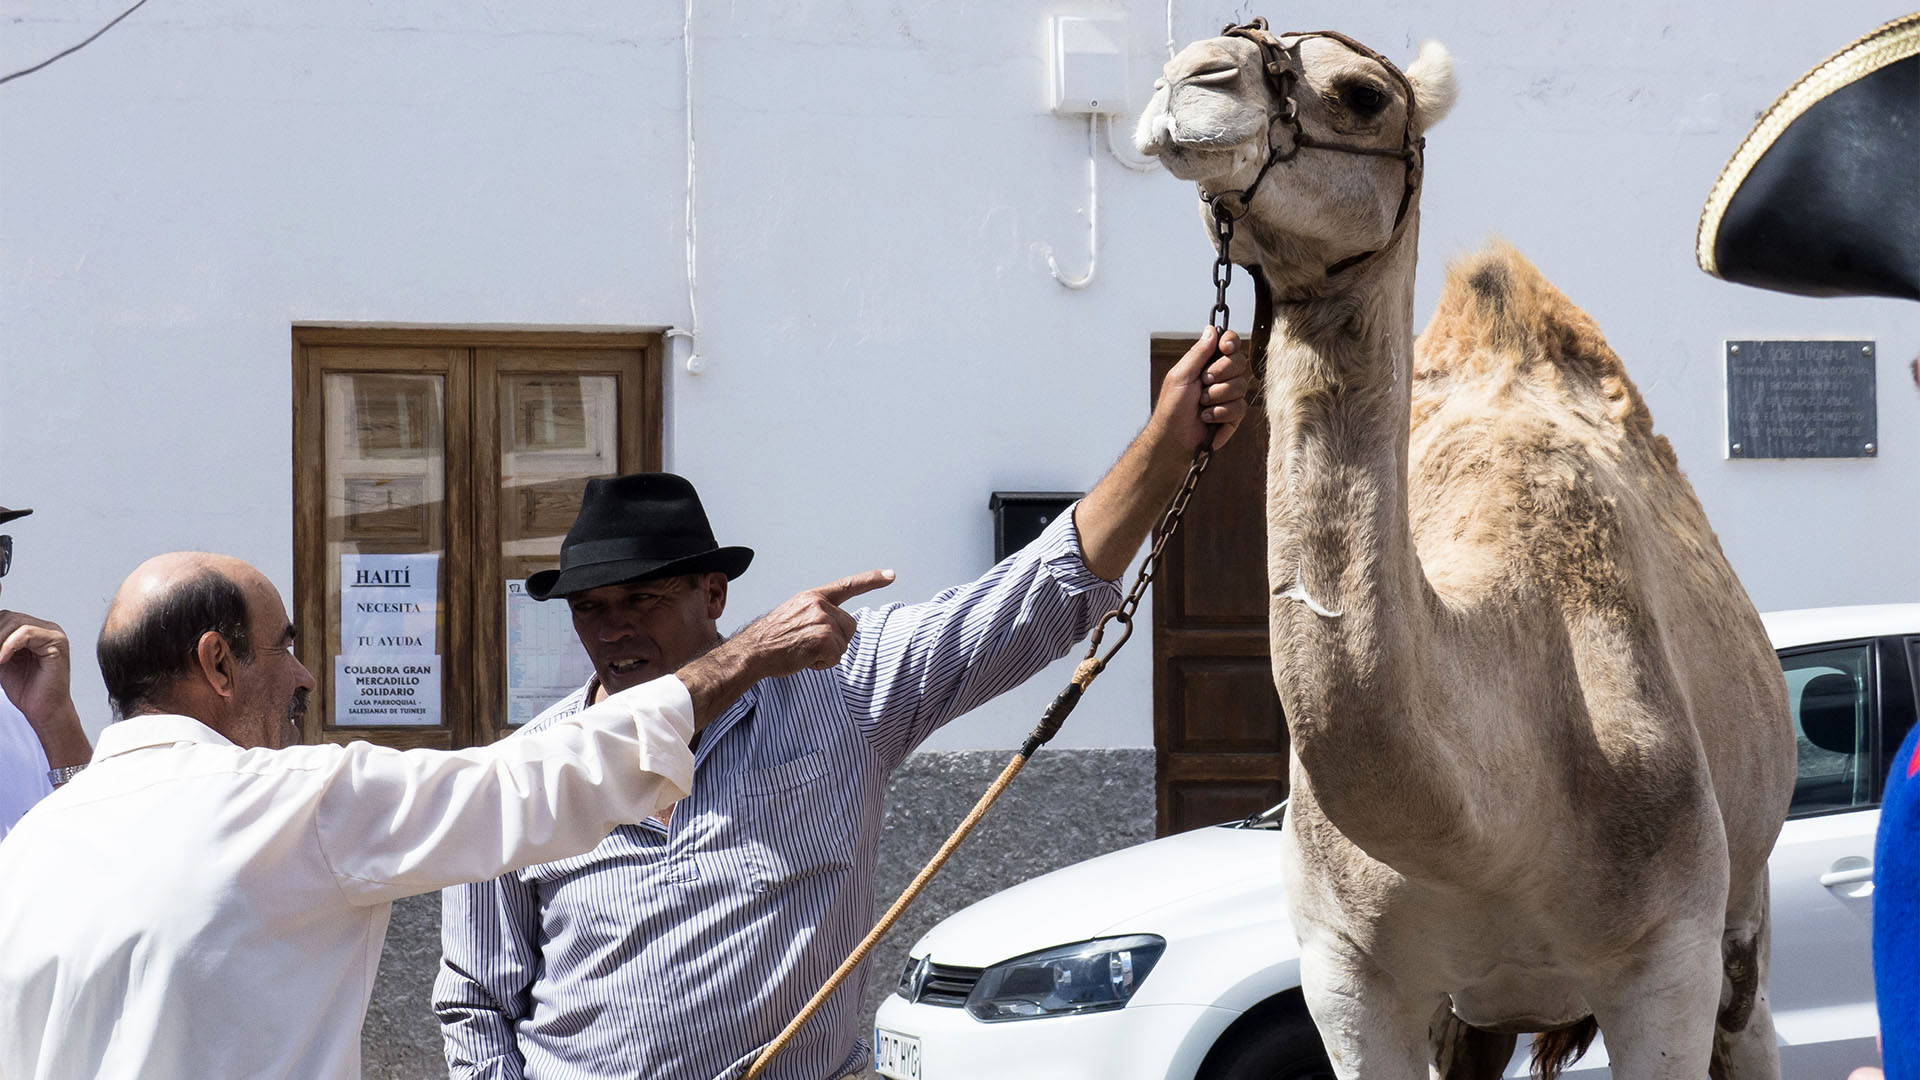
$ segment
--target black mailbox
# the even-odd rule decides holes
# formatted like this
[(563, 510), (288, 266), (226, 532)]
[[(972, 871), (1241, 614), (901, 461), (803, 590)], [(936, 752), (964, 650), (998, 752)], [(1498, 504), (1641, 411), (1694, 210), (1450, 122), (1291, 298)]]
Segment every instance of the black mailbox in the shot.
[(1009, 491), (992, 493), (988, 507), (994, 515), (994, 559), (996, 563), (1031, 542), (1056, 518), (1085, 494), (1074, 492), (1028, 492)]

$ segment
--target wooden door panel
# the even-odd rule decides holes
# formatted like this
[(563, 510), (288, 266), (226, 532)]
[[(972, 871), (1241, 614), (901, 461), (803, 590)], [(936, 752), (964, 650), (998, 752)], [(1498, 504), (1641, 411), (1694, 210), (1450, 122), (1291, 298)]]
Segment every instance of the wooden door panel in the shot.
[[(478, 544), (496, 561), (494, 573), (475, 587), (483, 609), (493, 613), (477, 625), (483, 654), (500, 660), (482, 679), (479, 742), (493, 741), (576, 688), (590, 670), (558, 600), (539, 605), (525, 599), (524, 580), (535, 571), (556, 567), (563, 538), (575, 522), (587, 479), (658, 468), (658, 357), (656, 348), (520, 348), (504, 346), (475, 349), (479, 414), (476, 459), (486, 489), (500, 492), (497, 512), (482, 516)], [(518, 612), (518, 643), (512, 625)]]
[(1192, 823), (1187, 827), (1196, 828), (1243, 819), (1278, 803), (1285, 795), (1285, 779), (1276, 780), (1175, 782), (1169, 786), (1172, 815), (1178, 821)]
[[(1155, 723), (1158, 832), (1163, 835), (1252, 815), (1277, 803), (1286, 793), (1287, 743), (1284, 717), (1271, 680), (1267, 631), (1264, 514), (1266, 427), (1264, 415), (1247, 420), (1230, 444), (1215, 455), (1192, 500), (1180, 531), (1167, 546), (1166, 560), (1154, 586)], [(1153, 390), (1191, 341), (1154, 341), (1151, 368)]]
[(1170, 731), (1172, 752), (1222, 752), (1232, 751), (1285, 752), (1286, 746), (1285, 726), (1271, 683), (1270, 668), (1264, 657), (1254, 660), (1239, 658), (1171, 657), (1167, 674), (1174, 682), (1174, 703), (1178, 708), (1178, 722)]
[[(467, 557), (465, 460), (457, 451), (466, 438), (468, 396), (460, 350), (425, 346), (377, 347), (336, 344), (306, 344), (296, 335), (296, 377), (305, 407), (295, 409), (296, 611), (301, 628), (299, 652), (318, 682), (302, 729), (305, 741), (371, 739), (393, 746), (448, 748), (470, 739), (470, 666), (464, 629), (469, 613), (458, 583)], [(433, 555), (437, 560), (431, 646), (416, 655), (342, 640), (342, 559), (370, 555)], [(339, 697), (340, 669), (354, 662), (400, 665), (430, 656), (437, 659), (438, 705), (412, 721), (376, 719), (364, 700), (354, 711)]]
[(1265, 422), (1244, 425), (1229, 445), (1215, 455), (1194, 499), (1206, 498), (1202, 528), (1184, 526), (1177, 542), (1181, 544), (1174, 613), (1181, 626), (1226, 626), (1255, 632), (1264, 640), (1268, 615), (1265, 589), (1264, 474)]

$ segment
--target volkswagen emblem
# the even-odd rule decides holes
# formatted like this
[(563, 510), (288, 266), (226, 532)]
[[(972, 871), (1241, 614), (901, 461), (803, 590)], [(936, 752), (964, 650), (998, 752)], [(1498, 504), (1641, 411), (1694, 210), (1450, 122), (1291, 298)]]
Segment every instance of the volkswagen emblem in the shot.
[(930, 954), (921, 958), (918, 962), (911, 978), (909, 1001), (916, 1003), (921, 1001), (930, 972), (931, 965)]

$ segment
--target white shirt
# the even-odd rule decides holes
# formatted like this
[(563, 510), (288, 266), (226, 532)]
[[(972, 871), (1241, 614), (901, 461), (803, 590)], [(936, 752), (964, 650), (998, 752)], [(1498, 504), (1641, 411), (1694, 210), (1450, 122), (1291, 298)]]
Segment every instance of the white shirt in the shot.
[(0, 838), (4, 838), (24, 813), (52, 790), (47, 776), (48, 763), (38, 736), (25, 717), (4, 694), (0, 692)]
[(693, 704), (683, 684), (669, 676), (622, 693), (542, 733), (465, 751), (391, 750), (364, 743), (244, 750), (187, 716), (140, 716), (111, 725), (100, 737), (89, 769), (42, 801), (0, 845), (0, 1075), (9, 1080), (110, 1077), (352, 1080), (360, 1075), (361, 1031), (393, 900), (589, 851), (617, 824), (637, 822), (686, 795), (692, 783)]

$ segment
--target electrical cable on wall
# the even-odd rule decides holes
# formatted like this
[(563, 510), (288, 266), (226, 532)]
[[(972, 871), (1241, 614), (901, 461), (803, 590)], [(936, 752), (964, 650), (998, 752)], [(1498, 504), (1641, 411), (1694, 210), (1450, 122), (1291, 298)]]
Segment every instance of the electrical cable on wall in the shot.
[(1086, 288), (1094, 278), (1097, 268), (1098, 227), (1097, 210), (1097, 131), (1100, 120), (1099, 113), (1088, 113), (1087, 148), (1088, 152), (1087, 173), (1089, 192), (1087, 211), (1089, 234), (1089, 258), (1086, 273), (1077, 279), (1063, 275), (1050, 245), (1042, 245), (1051, 275), (1064, 287), (1078, 291)]
[[(1088, 200), (1086, 206), (1089, 253), (1085, 273), (1075, 278), (1064, 273), (1050, 243), (1038, 244), (1052, 277), (1064, 288), (1078, 291), (1090, 286), (1097, 272), (1099, 240), (1098, 207), (1098, 168), (1101, 140), (1100, 125), (1104, 123), (1106, 152), (1127, 169), (1142, 174), (1162, 167), (1156, 158), (1137, 156), (1121, 146), (1122, 137), (1117, 130), (1126, 111), (1128, 77), (1126, 73), (1129, 37), (1124, 17), (1105, 15), (1053, 15), (1048, 17), (1049, 37), (1048, 45), (1050, 110), (1057, 116), (1084, 116), (1086, 120)], [(1168, 29), (1171, 36), (1172, 3), (1168, 5)]]
[(1150, 157), (1134, 157), (1128, 152), (1123, 152), (1119, 145), (1115, 140), (1116, 118), (1110, 115), (1105, 119), (1107, 148), (1114, 159), (1131, 171), (1144, 173), (1157, 170), (1160, 166), (1158, 159)]
[(685, 338), (688, 342), (688, 354), (685, 364), (688, 373), (697, 375), (705, 370), (705, 362), (697, 350), (698, 315), (697, 310), (696, 155), (694, 120), (693, 16), (695, 0), (684, 0), (683, 43), (685, 150), (686, 165), (684, 228), (689, 321), (685, 328), (672, 328), (666, 331), (666, 338)]
[(0, 77), (0, 85), (40, 70), (88, 45), (126, 18), (143, 5), (148, 0), (137, 0), (134, 4), (87, 38), (37, 64)]

